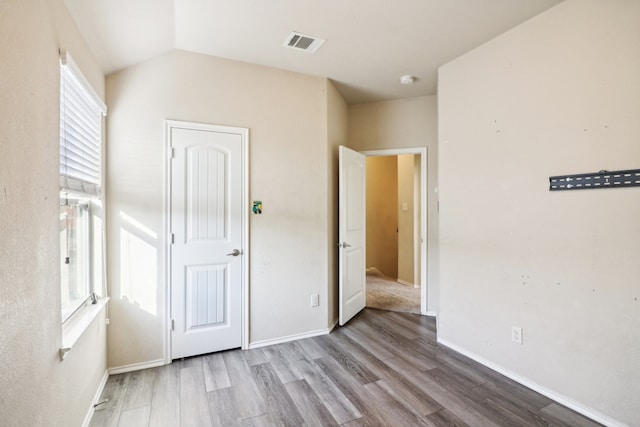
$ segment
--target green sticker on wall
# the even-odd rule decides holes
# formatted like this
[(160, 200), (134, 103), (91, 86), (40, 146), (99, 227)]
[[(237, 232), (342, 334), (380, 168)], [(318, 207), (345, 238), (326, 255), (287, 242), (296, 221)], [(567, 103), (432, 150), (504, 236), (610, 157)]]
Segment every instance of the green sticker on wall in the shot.
[(262, 212), (262, 202), (260, 201), (253, 201), (253, 203), (252, 212), (255, 214), (261, 214)]

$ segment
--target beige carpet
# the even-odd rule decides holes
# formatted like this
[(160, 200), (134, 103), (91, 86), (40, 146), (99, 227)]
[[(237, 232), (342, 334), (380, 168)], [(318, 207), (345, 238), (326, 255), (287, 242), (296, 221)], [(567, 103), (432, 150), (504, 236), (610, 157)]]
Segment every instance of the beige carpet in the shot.
[(411, 286), (400, 284), (390, 279), (368, 271), (366, 276), (367, 284), (367, 297), (366, 306), (386, 310), (420, 314), (420, 288), (415, 288)]

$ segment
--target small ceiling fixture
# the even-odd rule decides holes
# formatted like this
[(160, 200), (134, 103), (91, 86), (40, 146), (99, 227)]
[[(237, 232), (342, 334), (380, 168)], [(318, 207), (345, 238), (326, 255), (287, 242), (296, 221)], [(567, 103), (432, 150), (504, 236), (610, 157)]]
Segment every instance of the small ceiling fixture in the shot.
[(404, 75), (400, 77), (400, 83), (404, 85), (410, 85), (416, 82), (417, 78), (415, 76), (411, 75)]
[(310, 53), (314, 53), (324, 44), (326, 40), (304, 35), (300, 33), (296, 32), (292, 32), (287, 38), (284, 43), (284, 46), (292, 49), (301, 50)]

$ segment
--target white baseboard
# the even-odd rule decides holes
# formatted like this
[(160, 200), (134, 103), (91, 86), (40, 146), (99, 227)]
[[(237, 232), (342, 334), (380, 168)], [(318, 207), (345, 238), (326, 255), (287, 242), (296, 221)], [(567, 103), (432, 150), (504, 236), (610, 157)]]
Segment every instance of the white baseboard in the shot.
[(511, 371), (493, 363), (476, 354), (466, 350), (452, 343), (438, 337), (437, 342), (457, 352), (462, 354), (487, 367), (561, 404), (583, 415), (608, 427), (628, 427), (627, 425), (615, 420), (608, 416), (568, 397), (549, 389), (534, 382)]
[(298, 340), (317, 336), (329, 334), (337, 324), (337, 319), (333, 326), (323, 329), (297, 334), (271, 339), (256, 341), (249, 344), (249, 349), (254, 349), (262, 347), (274, 345)]
[(435, 311), (427, 311), (425, 314), (426, 316), (437, 317), (437, 312)]
[(95, 410), (94, 404), (98, 402), (106, 384), (108, 380), (109, 376), (109, 370), (106, 370), (100, 382), (92, 400), (90, 406), (81, 427), (88, 427), (90, 423)]
[(166, 365), (164, 359), (158, 359), (152, 361), (144, 362), (117, 367), (111, 368), (108, 371), (109, 375), (113, 375), (123, 373), (135, 371), (151, 368), (162, 366)]

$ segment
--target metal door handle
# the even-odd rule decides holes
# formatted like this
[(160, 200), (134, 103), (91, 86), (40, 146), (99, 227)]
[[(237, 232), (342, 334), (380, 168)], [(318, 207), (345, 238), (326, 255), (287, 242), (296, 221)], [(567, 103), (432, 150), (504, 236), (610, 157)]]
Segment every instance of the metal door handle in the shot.
[(238, 249), (233, 249), (233, 251), (232, 252), (227, 254), (227, 256), (239, 256), (242, 252)]
[(344, 248), (351, 247), (351, 245), (345, 242), (341, 243), (338, 243), (338, 246)]

